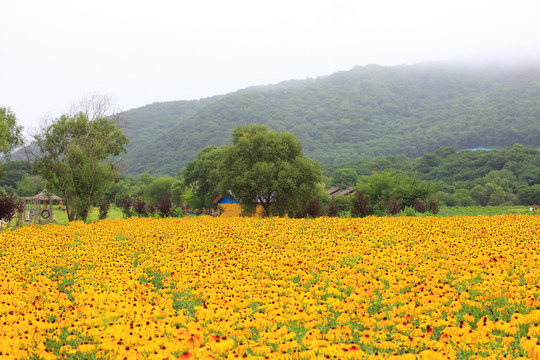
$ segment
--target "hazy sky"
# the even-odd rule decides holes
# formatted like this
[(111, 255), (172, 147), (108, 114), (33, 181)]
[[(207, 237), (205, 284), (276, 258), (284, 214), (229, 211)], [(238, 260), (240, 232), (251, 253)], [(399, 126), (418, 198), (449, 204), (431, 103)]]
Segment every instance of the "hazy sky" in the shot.
[(119, 110), (126, 110), (155, 102), (201, 98), (233, 91), (250, 86), (320, 76), (366, 64), (395, 65), (444, 60), (504, 61), (540, 59), (540, 0), (448, 0), (444, 1), (430, 0), (275, 0), (271, 1), (157, 0), (150, 1), (126, 0), (0, 0), (0, 106), (10, 106), (26, 130), (37, 126), (45, 115), (56, 117), (67, 111), (71, 104), (93, 94), (112, 95)]

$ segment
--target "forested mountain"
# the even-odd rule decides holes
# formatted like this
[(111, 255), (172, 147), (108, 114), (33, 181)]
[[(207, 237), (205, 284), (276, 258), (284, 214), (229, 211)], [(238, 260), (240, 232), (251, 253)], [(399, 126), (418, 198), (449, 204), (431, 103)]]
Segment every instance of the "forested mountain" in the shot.
[[(129, 153), (126, 160), (131, 163), (130, 159), (136, 159), (141, 156), (145, 157), (144, 153), (148, 151), (148, 146), (154, 141), (161, 141), (162, 135), (179, 123), (195, 115), (197, 111), (219, 99), (221, 97), (218, 96), (199, 100), (187, 101), (175, 101), (159, 103), (155, 103), (121, 113), (122, 117), (127, 120), (127, 124), (124, 128), (124, 132), (130, 140)], [(135, 171), (139, 162), (137, 161), (125, 171), (132, 173), (134, 172), (146, 172), (144, 171)], [(177, 173), (177, 169), (171, 167), (170, 171), (162, 169), (160, 171), (168, 174)]]
[(540, 67), (472, 67), (444, 64), (420, 64), (412, 66), (385, 67), (372, 65), (353, 69), (314, 79), (287, 82), (266, 87), (255, 87), (224, 95), (200, 100), (157, 103), (122, 113), (129, 122), (126, 133), (131, 140), (124, 162), (124, 174), (135, 175), (146, 172), (156, 175), (176, 174), (207, 145), (222, 145), (230, 143), (232, 130), (237, 126), (254, 123), (265, 124), (271, 129), (291, 131), (302, 142), (305, 154), (325, 164), (335, 164), (355, 159), (404, 154), (410, 158), (434, 151), (443, 145), (462, 149), (480, 147), (494, 148), (509, 147), (518, 142), (530, 148), (540, 148)]

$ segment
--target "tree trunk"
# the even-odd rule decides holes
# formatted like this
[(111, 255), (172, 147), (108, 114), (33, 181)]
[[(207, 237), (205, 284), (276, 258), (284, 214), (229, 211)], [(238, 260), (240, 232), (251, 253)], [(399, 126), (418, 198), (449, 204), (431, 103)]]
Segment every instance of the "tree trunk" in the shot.
[(68, 216), (68, 221), (70, 222), (74, 220), (74, 216), (72, 206), (68, 195), (66, 191), (65, 190), (63, 191), (64, 197), (64, 201), (66, 210), (67, 218)]
[(270, 202), (265, 201), (261, 201), (261, 204), (263, 208), (263, 212), (262, 216), (265, 217), (269, 217), (270, 213)]

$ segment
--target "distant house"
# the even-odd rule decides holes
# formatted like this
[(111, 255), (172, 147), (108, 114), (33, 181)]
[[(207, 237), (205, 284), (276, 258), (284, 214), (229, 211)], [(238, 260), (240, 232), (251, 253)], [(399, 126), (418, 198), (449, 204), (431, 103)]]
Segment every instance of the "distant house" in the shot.
[(220, 216), (227, 217), (240, 216), (242, 210), (241, 206), (236, 199), (235, 200), (229, 192), (228, 194), (219, 196), (212, 202), (217, 205), (218, 209), (218, 213)]
[[(218, 196), (213, 202), (218, 208), (218, 215), (224, 217), (228, 217), (241, 216), (243, 209), (240, 203), (236, 200), (231, 192), (227, 192), (227, 194)], [(263, 212), (262, 204), (257, 204), (255, 212), (253, 214), (254, 216), (261, 217)]]
[(332, 197), (344, 195), (353, 195), (355, 192), (355, 188), (353, 187), (349, 187), (345, 189), (342, 189), (338, 187), (333, 187), (327, 190), (330, 196)]

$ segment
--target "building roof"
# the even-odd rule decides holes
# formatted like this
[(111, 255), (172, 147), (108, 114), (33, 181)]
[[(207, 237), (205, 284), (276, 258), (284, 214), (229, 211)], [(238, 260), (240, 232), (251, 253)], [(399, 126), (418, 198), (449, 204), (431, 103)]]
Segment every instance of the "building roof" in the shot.
[(221, 195), (216, 198), (213, 202), (215, 204), (222, 204), (226, 203), (229, 204), (238, 203), (238, 201), (233, 197), (229, 194), (225, 195)]
[(329, 195), (332, 196), (337, 192), (343, 190), (339, 187), (331, 187), (331, 188), (327, 190)]
[(237, 201), (231, 191), (227, 191), (226, 193), (220, 195), (215, 199), (213, 201), (214, 204), (219, 204), (220, 202), (227, 201), (232, 201), (232, 203), (238, 202)]
[(46, 189), (43, 190), (43, 191), (36, 195), (31, 197), (21, 197), (21, 199), (26, 200), (61, 200), (63, 199), (54, 194), (50, 192)]
[(332, 196), (334, 196), (349, 195), (354, 194), (355, 190), (355, 188), (353, 187), (349, 187), (345, 189), (341, 189), (338, 191), (337, 191), (330, 195)]
[[(223, 201), (231, 201), (231, 203), (238, 203), (238, 201), (234, 195), (231, 191), (227, 191), (225, 194), (221, 195), (220, 195), (215, 199), (213, 201), (214, 204), (218, 204)], [(275, 201), (273, 194), (271, 196), (270, 203), (274, 203)], [(257, 201), (257, 204), (260, 204), (260, 201)]]

